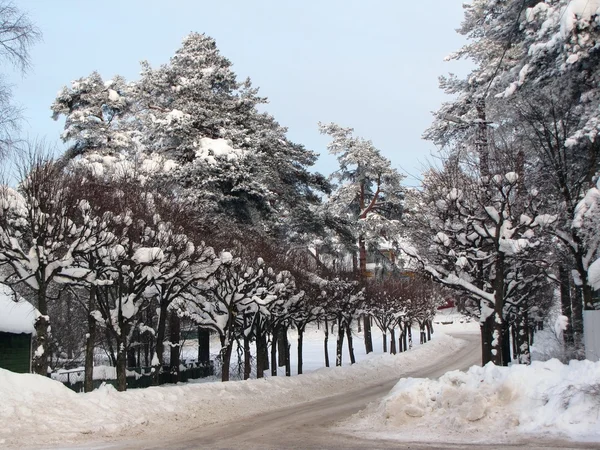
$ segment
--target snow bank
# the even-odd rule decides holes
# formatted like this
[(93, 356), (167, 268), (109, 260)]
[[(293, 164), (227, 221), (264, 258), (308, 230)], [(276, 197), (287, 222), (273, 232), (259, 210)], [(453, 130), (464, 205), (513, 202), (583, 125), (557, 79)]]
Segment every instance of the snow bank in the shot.
[(505, 442), (519, 437), (535, 435), (542, 437), (549, 435), (567, 437), (574, 440), (591, 441), (600, 441), (600, 364), (587, 361), (572, 361), (567, 366), (555, 359), (544, 362), (533, 362), (531, 366), (515, 365), (508, 367), (499, 367), (489, 364), (484, 367), (472, 366), (468, 372), (452, 371), (436, 380), (406, 378), (401, 380), (381, 403), (354, 416), (342, 426), (345, 430), (375, 438), (414, 441), (426, 440), (432, 442)]
[(112, 386), (104, 386), (90, 394), (75, 394), (60, 383), (38, 375), (21, 375), (0, 369), (0, 446), (20, 447), (23, 443), (34, 444), (83, 440), (90, 434), (96, 440), (121, 434), (164, 432), (168, 430), (189, 429), (205, 424), (232, 420), (332, 395), (377, 382), (397, 378), (411, 371), (428, 366), (444, 355), (464, 348), (465, 341), (447, 336), (440, 336), (426, 344), (399, 355), (382, 354), (365, 356), (365, 360), (352, 366), (320, 369), (305, 375), (223, 383), (201, 383), (155, 387), (118, 393)]
[(10, 287), (4, 284), (0, 283), (0, 332), (19, 333), (35, 334), (34, 324), (39, 314), (36, 308), (28, 302), (19, 296), (16, 296)]

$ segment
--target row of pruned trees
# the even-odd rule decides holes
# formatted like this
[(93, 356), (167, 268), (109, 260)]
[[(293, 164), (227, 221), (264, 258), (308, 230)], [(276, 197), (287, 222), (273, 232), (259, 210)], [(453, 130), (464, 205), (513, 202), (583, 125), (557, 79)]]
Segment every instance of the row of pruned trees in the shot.
[[(93, 360), (96, 347), (101, 340), (117, 371), (118, 389), (126, 389), (127, 367), (142, 364), (135, 357), (135, 348), (144, 347), (145, 359), (150, 361), (156, 383), (169, 352), (171, 371), (178, 372), (181, 319), (190, 320), (203, 330), (217, 333), (221, 343), (222, 380), (228, 380), (233, 350), (238, 347), (244, 351), (246, 377), (250, 377), (251, 345), (256, 347), (257, 376), (261, 377), (269, 365), (268, 348), (271, 353), (271, 371), (276, 370), (275, 359), (277, 352), (290, 374), (288, 331), (292, 327), (299, 332), (299, 373), (302, 369), (302, 335), (308, 324), (318, 323), (338, 329), (336, 363), (341, 364), (344, 336), (352, 349), (352, 325), (360, 316), (374, 317), (385, 333), (392, 333), (391, 351), (395, 351), (394, 328), (405, 334), (413, 322), (425, 328), (430, 326), (437, 296), (416, 290), (417, 282), (394, 282), (392, 278), (380, 283), (361, 284), (353, 273), (337, 273), (317, 263), (313, 254), (304, 249), (290, 248), (247, 230), (242, 234), (235, 227), (211, 229), (184, 200), (173, 195), (168, 186), (154, 185), (139, 177), (107, 178), (78, 165), (66, 167), (43, 156), (36, 148), (21, 166), (22, 179), (17, 189), (2, 187), (0, 218), (0, 259), (4, 281), (31, 297), (41, 313), (36, 323), (37, 343), (34, 358), (35, 372), (46, 374), (54, 350), (66, 347), (64, 326), (77, 330), (86, 370), (86, 390), (92, 387)], [(72, 323), (53, 324), (52, 314)], [(382, 320), (383, 314), (394, 314), (394, 321)]]

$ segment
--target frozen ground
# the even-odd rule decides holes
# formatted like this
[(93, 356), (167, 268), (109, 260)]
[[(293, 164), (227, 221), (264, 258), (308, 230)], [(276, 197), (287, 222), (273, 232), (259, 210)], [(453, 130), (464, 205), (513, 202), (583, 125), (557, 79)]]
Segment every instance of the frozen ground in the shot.
[[(224, 383), (209, 382), (164, 386), (118, 393), (111, 387), (104, 387), (90, 394), (76, 394), (54, 381), (33, 375), (17, 375), (0, 369), (0, 448), (22, 448), (26, 445), (36, 448), (76, 445), (87, 447), (99, 442), (102, 447), (133, 439), (147, 439), (151, 436), (187, 436), (199, 430), (230, 422), (240, 424), (266, 414), (277, 415), (277, 410), (293, 411), (295, 405), (307, 405), (300, 408), (308, 415), (328, 397), (342, 403), (351, 398), (347, 393), (378, 384), (382, 396), (394, 385), (387, 381), (404, 376), (438, 376), (442, 372), (427, 370), (438, 361), (452, 360), (452, 355), (476, 353), (478, 324), (454, 320), (450, 324), (447, 318), (435, 325), (434, 340), (397, 356), (381, 354), (381, 335), (376, 334), (376, 354), (365, 355), (363, 343), (357, 334), (355, 341), (358, 364), (339, 368), (323, 368), (323, 331), (314, 329), (307, 333), (305, 344), (305, 371), (306, 375)], [(555, 435), (577, 440), (600, 442), (600, 363), (579, 362), (566, 366), (556, 360), (527, 367), (498, 368), (494, 367), (472, 368), (467, 372), (450, 372), (438, 380), (403, 378), (386, 397), (346, 421), (335, 432), (349, 433), (359, 439), (387, 439), (407, 441), (452, 442), (505, 442), (525, 437)], [(471, 333), (470, 342), (448, 336), (444, 332)], [(335, 335), (331, 335), (330, 352), (332, 360)], [(193, 354), (194, 346), (189, 344), (187, 351)], [(290, 341), (295, 352), (295, 343), (293, 334)]]
[(554, 359), (546, 362), (534, 361), (531, 366), (514, 365), (510, 367), (498, 367), (490, 365), (479, 367), (474, 366), (466, 372), (452, 371), (435, 380), (406, 378), (399, 381), (389, 394), (380, 402), (359, 413), (344, 423), (341, 428), (366, 438), (389, 439), (407, 441), (419, 441), (426, 435), (428, 442), (460, 443), (511, 442), (534, 436), (549, 437), (579, 441), (600, 442), (600, 364), (587, 361), (572, 361), (568, 366)]
[[(109, 385), (88, 394), (76, 394), (55, 381), (35, 375), (19, 375), (0, 369), (0, 446), (21, 448), (24, 444), (42, 445), (129, 436), (160, 428), (166, 430), (187, 430), (201, 425), (234, 420), (312, 400), (341, 393), (383, 380), (389, 380), (408, 370), (414, 370), (429, 364), (442, 354), (458, 351), (465, 345), (464, 341), (440, 334), (427, 344), (397, 356), (382, 354), (380, 345), (374, 354), (364, 355), (364, 343), (357, 337), (355, 344), (358, 363), (352, 366), (317, 369), (323, 365), (322, 346), (322, 330), (312, 330), (305, 339), (307, 367), (313, 372), (301, 376), (287, 377), (270, 377), (266, 379), (224, 383), (210, 382), (183, 384), (143, 389), (133, 389), (121, 394)], [(381, 337), (377, 333), (375, 343), (381, 344)]]

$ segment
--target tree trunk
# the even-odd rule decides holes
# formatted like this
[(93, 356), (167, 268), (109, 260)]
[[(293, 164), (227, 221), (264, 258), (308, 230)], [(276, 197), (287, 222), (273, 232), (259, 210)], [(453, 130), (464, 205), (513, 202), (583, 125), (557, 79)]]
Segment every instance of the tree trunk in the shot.
[(505, 321), (504, 329), (502, 339), (503, 339), (502, 344), (502, 350), (503, 354), (502, 357), (503, 365), (506, 366), (511, 362), (511, 356), (510, 333), (510, 325), (508, 321)]
[(126, 371), (127, 359), (127, 349), (124, 341), (121, 337), (117, 337), (117, 362), (116, 366), (117, 384), (117, 390), (122, 392), (127, 389)]
[(170, 321), (169, 325), (170, 331), (169, 335), (170, 345), (170, 365), (171, 383), (177, 383), (179, 380), (180, 352), (181, 328), (181, 321), (176, 311), (171, 311), (170, 316)]
[(573, 328), (575, 354), (575, 358), (581, 360), (585, 359), (585, 351), (583, 337), (583, 304), (585, 292), (586, 290), (579, 287), (577, 290), (579, 295), (575, 295), (573, 299), (572, 306)]
[(37, 308), (41, 314), (35, 321), (34, 325), (36, 332), (36, 343), (37, 347), (34, 352), (33, 361), (33, 365), (34, 373), (44, 376), (48, 376), (49, 330), (49, 325), (48, 308), (46, 294), (46, 286), (40, 284), (37, 294)]
[[(367, 354), (373, 352), (372, 334), (370, 318), (369, 314), (363, 314), (363, 329), (365, 346), (365, 350)], [(367, 274), (367, 259), (366, 244), (365, 240), (362, 235), (359, 239), (359, 256), (360, 272), (360, 276), (362, 280), (366, 280)], [(364, 205), (364, 198), (361, 198), (361, 204)], [(364, 206), (361, 206), (361, 209), (364, 209)]]
[(209, 364), (210, 360), (210, 330), (206, 329), (199, 326), (197, 329), (198, 343), (198, 362), (203, 365)]
[(517, 320), (518, 326), (517, 331), (517, 335), (519, 356), (518, 360), (520, 364), (530, 364), (530, 354), (529, 335), (527, 315), (526, 311), (520, 311)]
[(387, 353), (387, 334), (386, 332), (382, 330), (383, 343), (382, 348), (383, 346), (383, 353)]
[(432, 321), (431, 320), (427, 320), (426, 322), (427, 336), (427, 341), (429, 341), (431, 340), (431, 336), (433, 333)]
[(155, 353), (157, 358), (153, 358), (152, 373), (152, 385), (158, 386), (160, 382), (160, 375), (164, 362), (164, 345), (166, 330), (167, 314), (168, 316), (167, 305), (161, 305), (159, 311), (159, 318), (157, 327)]
[(256, 350), (257, 372), (257, 378), (264, 378), (264, 371), (267, 370), (268, 354), (266, 339), (266, 337), (263, 332), (260, 318), (257, 318), (255, 322), (256, 324)]
[(494, 315), (490, 313), (490, 315), (480, 326), (481, 339), (482, 357), (482, 367), (492, 360), (492, 345), (493, 325)]
[(413, 344), (412, 335), (412, 326), (409, 324), (408, 323), (406, 327), (408, 338), (408, 348), (409, 350), (412, 349)]
[(365, 350), (367, 354), (373, 352), (372, 333), (372, 329), (370, 316), (366, 313), (363, 317), (363, 330), (365, 342)]
[(512, 342), (512, 355), (513, 359), (518, 359), (519, 354), (517, 340), (518, 342), (517, 333), (517, 327), (513, 325), (510, 329), (511, 330)]
[(395, 330), (396, 329), (392, 328), (390, 330), (390, 353), (395, 355), (396, 353), (397, 355), (397, 350), (395, 336)]
[(328, 323), (327, 319), (325, 319), (325, 323), (324, 330), (325, 334), (324, 339), (324, 349), (325, 367), (330, 367), (328, 345), (329, 334)]
[(400, 350), (405, 352), (408, 351), (408, 330), (410, 327), (410, 325), (409, 324), (405, 324), (403, 329), (402, 338), (402, 343), (401, 345), (403, 350)]
[(560, 265), (559, 268), (560, 292), (562, 315), (566, 316), (568, 320), (566, 328), (563, 332), (563, 339), (568, 351), (572, 350), (574, 345), (574, 336), (572, 323), (573, 319), (572, 314), (571, 287), (569, 273), (567, 269), (564, 265)]
[(338, 319), (337, 341), (336, 342), (336, 366), (341, 366), (342, 364), (342, 355), (344, 336), (344, 330), (341, 319)]
[(272, 333), (271, 350), (271, 374), (272, 376), (276, 376), (278, 375), (277, 371), (278, 367), (277, 360), (277, 348), (278, 342), (277, 344), (278, 336), (278, 330), (279, 329), (275, 328)]
[(303, 371), (303, 338), (304, 330), (305, 326), (298, 326), (298, 331), (297, 354), (297, 360), (298, 366), (297, 373), (302, 375)]
[(222, 366), (222, 382), (226, 382), (230, 380), (230, 364), (232, 352), (233, 344), (231, 337), (226, 340), (222, 338), (221, 360)]
[(278, 330), (278, 337), (277, 341), (278, 345), (277, 349), (278, 353), (278, 367), (286, 367), (286, 357), (287, 335), (287, 327), (281, 326)]
[(249, 380), (251, 373), (251, 356), (250, 343), (250, 339), (245, 333), (243, 338), (244, 352), (244, 380)]
[(351, 364), (355, 364), (356, 361), (355, 356), (353, 345), (353, 341), (352, 332), (350, 324), (346, 324), (345, 329), (346, 329), (346, 333), (348, 345), (349, 355)]
[(88, 331), (86, 341), (85, 356), (84, 389), (85, 393), (93, 391), (93, 380), (94, 358), (94, 353), (96, 333), (96, 321), (91, 312), (95, 310), (96, 306), (96, 292), (97, 288), (96, 285), (92, 284), (89, 291), (88, 308)]
[(127, 353), (127, 367), (130, 368), (137, 368), (138, 366), (138, 361), (136, 353), (136, 348), (130, 344), (130, 346)]
[(290, 348), (291, 346), (288, 339), (287, 328), (288, 327), (284, 327), (283, 330), (284, 351), (285, 359), (285, 374), (286, 378), (291, 376), (291, 367)]

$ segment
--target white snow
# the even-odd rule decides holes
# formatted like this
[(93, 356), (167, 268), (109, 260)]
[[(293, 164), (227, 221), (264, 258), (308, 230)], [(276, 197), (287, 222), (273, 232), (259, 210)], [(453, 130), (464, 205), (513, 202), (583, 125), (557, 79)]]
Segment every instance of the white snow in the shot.
[[(382, 354), (360, 355), (361, 340), (355, 338), (358, 363), (351, 366), (313, 369), (322, 365), (322, 330), (314, 330), (305, 337), (305, 375), (289, 377), (273, 377), (224, 383), (218, 382), (202, 382), (129, 390), (120, 394), (110, 385), (104, 386), (88, 394), (76, 394), (57, 381), (31, 374), (17, 374), (0, 369), (0, 438), (0, 446), (22, 447), (24, 443), (55, 443), (90, 439), (97, 440), (118, 434), (133, 434), (159, 427), (166, 430), (170, 426), (182, 426), (197, 427), (203, 424), (235, 420), (251, 415), (345, 392), (355, 387), (400, 376), (404, 373), (428, 366), (442, 354), (458, 351), (465, 345), (464, 341), (436, 333), (433, 340), (410, 351), (396, 355)], [(330, 337), (330, 344), (335, 345), (335, 334)], [(380, 349), (381, 341), (373, 343)], [(331, 354), (333, 364), (336, 355)]]
[(138, 264), (150, 264), (162, 261), (164, 259), (164, 255), (162, 249), (158, 247), (143, 247), (136, 250), (132, 258), (132, 260)]
[(14, 294), (11, 288), (4, 284), (0, 283), (0, 332), (19, 333), (35, 334), (34, 324), (36, 319), (40, 315), (36, 308), (28, 302), (19, 296)]
[(497, 367), (491, 364), (481, 367), (473, 366), (466, 372), (456, 371), (448, 372), (438, 380), (405, 378), (400, 380), (388, 396), (378, 404), (354, 416), (343, 425), (344, 430), (371, 438), (452, 443), (493, 442), (497, 443), (514, 441), (527, 436), (552, 436), (583, 441), (600, 441), (600, 363), (587, 361), (572, 361), (567, 366), (554, 359), (546, 362), (534, 361), (531, 366), (515, 365), (508, 367)]
[(196, 158), (203, 160), (212, 165), (217, 163), (217, 157), (225, 158), (228, 161), (236, 160), (242, 157), (245, 153), (243, 150), (235, 149), (231, 146), (231, 142), (221, 138), (222, 139), (201, 138), (199, 142), (197, 143)]
[[(379, 380), (390, 379), (428, 366), (443, 354), (455, 352), (464, 347), (464, 341), (444, 335), (444, 331), (476, 333), (479, 325), (450, 309), (436, 315), (434, 340), (399, 355), (361, 354), (362, 341), (355, 336), (358, 363), (352, 366), (322, 368), (323, 331), (313, 328), (305, 334), (305, 375), (230, 382), (201, 382), (130, 390), (121, 394), (108, 385), (88, 394), (75, 394), (60, 383), (41, 376), (16, 374), (0, 369), (0, 446), (17, 448), (35, 443), (44, 447), (58, 443), (100, 441), (120, 436), (132, 436), (139, 433), (189, 429), (211, 423), (240, 420), (245, 417), (337, 394)], [(336, 430), (375, 439), (453, 443), (498, 443), (533, 436), (558, 436), (575, 440), (600, 441), (600, 364), (577, 360), (566, 366), (555, 359), (543, 363), (535, 361), (532, 366), (516, 365), (508, 368), (489, 365), (483, 368), (474, 366), (466, 372), (451, 371), (438, 380), (403, 378), (384, 399), (353, 416)], [(374, 331), (376, 350), (380, 351), (381, 335)], [(330, 338), (330, 345), (335, 343), (334, 333)]]

